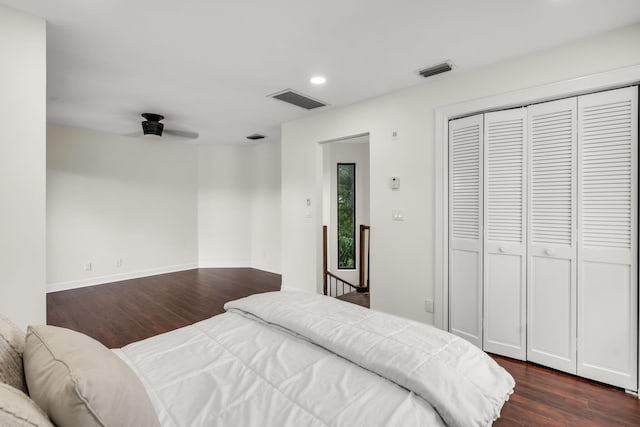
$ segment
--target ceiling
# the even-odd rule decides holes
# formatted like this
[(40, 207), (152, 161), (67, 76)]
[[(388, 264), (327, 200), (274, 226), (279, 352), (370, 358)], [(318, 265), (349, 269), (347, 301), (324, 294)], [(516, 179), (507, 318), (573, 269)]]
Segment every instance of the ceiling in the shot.
[[(312, 112), (266, 97), (288, 87), (330, 104), (320, 110), (345, 105), (423, 82), (415, 71), (451, 59), (457, 72), (545, 48), (640, 21), (640, 0), (325, 0), (312, 2), (307, 0), (181, 0), (0, 0), (2, 4), (45, 18), (48, 22), (48, 122), (127, 135), (141, 127), (139, 113), (148, 111), (164, 114), (167, 128), (200, 132), (195, 143), (212, 144), (248, 143), (244, 136), (259, 132), (269, 136), (265, 141), (279, 139), (280, 123), (306, 115)], [(317, 73), (327, 76), (327, 84), (314, 87), (308, 80)]]

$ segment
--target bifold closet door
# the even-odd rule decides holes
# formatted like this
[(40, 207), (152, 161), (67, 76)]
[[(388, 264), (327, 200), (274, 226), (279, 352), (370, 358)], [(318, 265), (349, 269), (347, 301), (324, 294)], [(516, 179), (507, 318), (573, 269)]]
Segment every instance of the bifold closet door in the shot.
[(520, 108), (510, 110), (486, 113), (484, 119), (484, 222), (484, 318), (483, 347), (486, 351), (522, 360), (526, 358), (526, 195), (525, 187), (526, 173), (526, 109)]
[(577, 132), (576, 122), (577, 98), (561, 100), (528, 106), (529, 161), (528, 182), (529, 208), (528, 233), (527, 334), (527, 359), (540, 364), (575, 374), (576, 370), (576, 257), (577, 188), (576, 147)]
[(451, 332), (466, 339), (478, 347), (482, 347), (482, 202), (483, 198), (482, 177), (483, 114), (450, 121), (449, 126), (449, 327)]
[(638, 87), (631, 87), (578, 97), (578, 127), (579, 211), (580, 231), (578, 261), (578, 375), (604, 382), (631, 390), (637, 390), (637, 324), (637, 197)]

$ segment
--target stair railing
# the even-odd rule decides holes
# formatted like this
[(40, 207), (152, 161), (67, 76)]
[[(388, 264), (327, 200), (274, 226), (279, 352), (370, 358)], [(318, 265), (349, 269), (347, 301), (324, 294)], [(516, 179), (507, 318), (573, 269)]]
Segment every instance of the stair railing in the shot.
[(369, 234), (370, 226), (360, 225), (360, 257), (359, 262), (360, 270), (359, 275), (360, 281), (360, 285), (355, 285), (347, 281), (332, 273), (328, 269), (328, 229), (326, 225), (323, 225), (323, 293), (330, 296), (337, 297), (353, 291), (360, 292), (368, 292), (369, 288)]
[(357, 291), (360, 292), (369, 292), (370, 245), (370, 226), (364, 225), (360, 225), (360, 237), (359, 244), (360, 242), (359, 265), (359, 283)]

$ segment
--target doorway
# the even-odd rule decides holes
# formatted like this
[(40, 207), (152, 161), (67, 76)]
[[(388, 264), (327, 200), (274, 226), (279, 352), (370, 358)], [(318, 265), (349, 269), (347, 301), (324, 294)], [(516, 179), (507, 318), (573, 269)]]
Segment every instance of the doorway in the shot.
[[(322, 199), (322, 224), (326, 227), (327, 238), (326, 269), (341, 282), (334, 291), (326, 293), (338, 297), (354, 292), (353, 286), (360, 287), (368, 286), (369, 282), (368, 272), (369, 266), (368, 262), (370, 207), (369, 136), (363, 135), (330, 142), (322, 144), (323, 166)], [(365, 226), (365, 231), (361, 234), (361, 226)]]

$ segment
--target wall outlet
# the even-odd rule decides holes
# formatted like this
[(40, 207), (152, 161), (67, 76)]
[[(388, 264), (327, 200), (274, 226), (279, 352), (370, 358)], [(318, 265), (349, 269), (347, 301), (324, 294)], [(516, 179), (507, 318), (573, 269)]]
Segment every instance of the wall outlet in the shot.
[(398, 209), (393, 209), (392, 212), (392, 217), (393, 221), (404, 221), (404, 214), (402, 210)]
[(116, 258), (116, 267), (120, 268), (121, 266), (122, 268), (123, 262), (122, 258), (118, 258), (117, 260)]
[(85, 262), (84, 269), (84, 270), (88, 272), (91, 271), (92, 271), (92, 263), (90, 262), (86, 263)]
[(395, 190), (400, 189), (400, 178), (398, 177), (391, 177), (390, 181), (390, 185), (391, 189)]
[(434, 301), (432, 300), (425, 300), (425, 311), (428, 313), (433, 313), (434, 311)]

